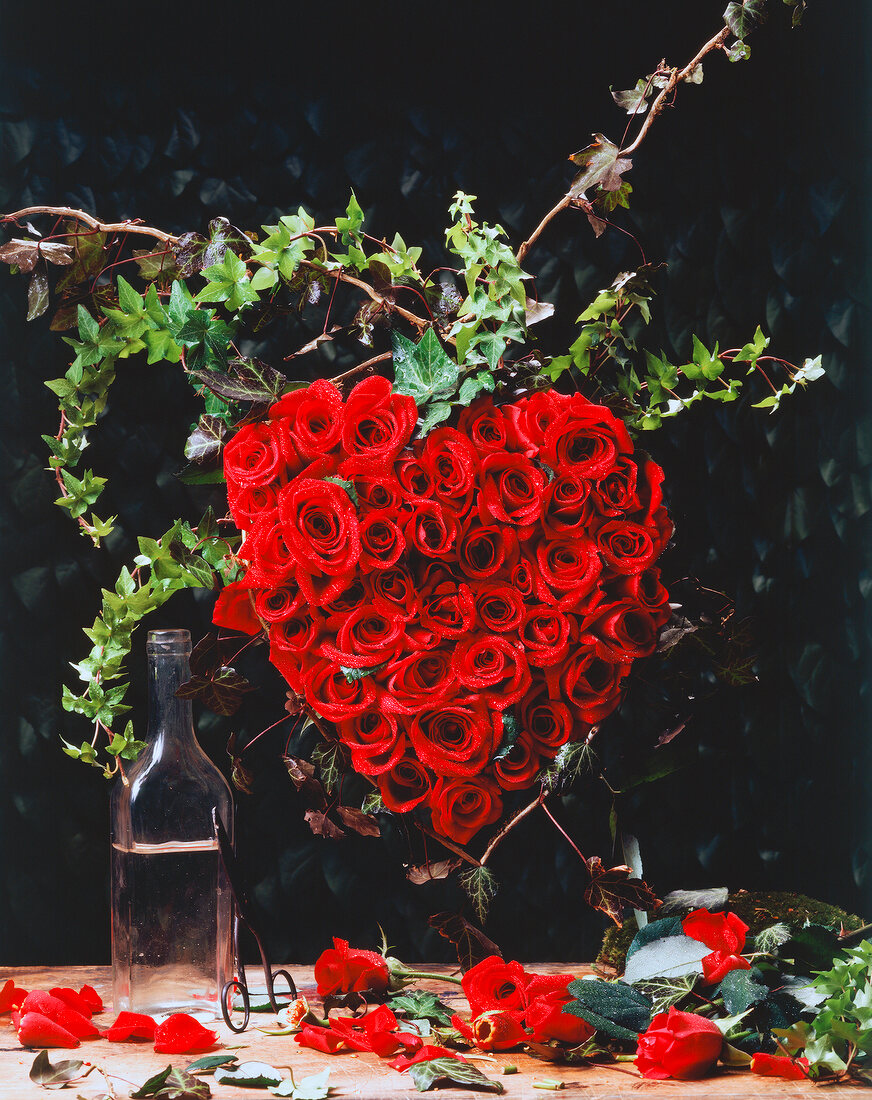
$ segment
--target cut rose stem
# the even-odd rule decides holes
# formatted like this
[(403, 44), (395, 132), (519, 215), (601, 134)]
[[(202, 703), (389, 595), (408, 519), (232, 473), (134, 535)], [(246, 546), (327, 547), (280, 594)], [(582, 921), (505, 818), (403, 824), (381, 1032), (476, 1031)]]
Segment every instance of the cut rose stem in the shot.
[(480, 866), (484, 866), (490, 857), (509, 832), (522, 820), (540, 805), (544, 808), (544, 801), (547, 796), (544, 787), (535, 799), (511, 818), (492, 839), (478, 862)]
[(585, 865), (586, 869), (589, 866), (586, 858), (569, 835), (554, 817), (543, 801), (542, 808), (547, 817), (549, 818), (555, 827), (569, 844)]

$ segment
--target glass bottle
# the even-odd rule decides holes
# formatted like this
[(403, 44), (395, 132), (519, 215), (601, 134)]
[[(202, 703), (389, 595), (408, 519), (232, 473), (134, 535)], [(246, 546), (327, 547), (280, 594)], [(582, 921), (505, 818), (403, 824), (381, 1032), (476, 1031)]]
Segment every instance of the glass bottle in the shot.
[(233, 831), (232, 795), (226, 781), (195, 740), (190, 701), (175, 697), (176, 689), (189, 678), (190, 635), (187, 630), (149, 631), (147, 644), (149, 693), (147, 746), (128, 770), (126, 784), (119, 778), (111, 796), (113, 1009), (151, 1014), (186, 1012), (205, 1018), (219, 1014), (221, 986), (232, 976), (231, 893), (218, 848), (212, 812), (219, 815), (232, 842)]

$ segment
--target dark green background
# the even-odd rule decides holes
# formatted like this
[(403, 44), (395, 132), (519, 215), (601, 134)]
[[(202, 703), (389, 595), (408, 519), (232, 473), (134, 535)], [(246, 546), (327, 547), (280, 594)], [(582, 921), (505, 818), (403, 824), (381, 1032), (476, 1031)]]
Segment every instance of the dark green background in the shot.
[[(758, 683), (714, 696), (702, 675), (656, 701), (638, 692), (602, 735), (604, 750), (625, 773), (648, 756), (660, 732), (688, 719), (674, 746), (684, 768), (619, 800), (621, 826), (640, 837), (647, 878), (659, 891), (699, 885), (799, 889), (869, 913), (867, 635), (869, 473), (872, 451), (862, 339), (867, 136), (862, 117), (863, 31), (859, 2), (813, 2), (803, 29), (790, 33), (782, 4), (774, 0), (771, 24), (753, 37), (750, 65), (708, 59), (704, 85), (684, 90), (635, 160), (633, 210), (625, 220), (652, 259), (665, 260), (651, 344), (685, 355), (692, 331), (727, 348), (746, 342), (761, 321), (787, 359), (824, 353), (829, 375), (772, 417), (746, 406), (695, 410), (646, 443), (666, 469), (677, 540), (662, 562), (667, 577), (693, 576), (732, 595), (753, 627)], [(354, 186), (374, 235), (400, 233), (438, 262), (446, 209), (457, 187), (479, 195), (478, 211), (521, 240), (562, 192), (570, 175), (566, 157), (599, 129), (618, 141), (625, 123), (607, 87), (629, 87), (662, 57), (681, 64), (716, 30), (723, 4), (712, 0), (531, 5), (524, 18), (454, 5), (296, 10), (151, 7), (134, 21), (111, 6), (86, 5), (61, 24), (51, 10), (5, 2), (0, 110), (0, 209), (41, 203), (82, 207), (108, 220), (132, 216), (173, 231), (200, 229), (219, 213), (250, 229), (302, 204), (331, 221)], [(194, 406), (174, 368), (125, 362), (87, 460), (112, 480), (100, 513), (119, 513), (118, 533), (94, 554), (57, 508), (39, 433), (53, 431), (57, 412), (42, 382), (64, 370), (64, 346), (43, 320), (25, 324), (25, 281), (1, 275), (0, 580), (2, 696), (0, 750), (0, 960), (11, 963), (104, 961), (108, 958), (107, 782), (60, 754), (58, 734), (81, 741), (82, 731), (58, 706), (59, 684), (87, 644), (79, 628), (95, 616), (98, 585), (112, 582), (141, 534), (158, 534), (177, 513), (196, 517), (197, 500), (173, 478)], [(378, 923), (407, 958), (445, 955), (425, 916), (462, 902), (453, 885), (409, 886), (402, 875), (405, 841), (399, 828), (383, 843), (352, 837), (334, 845), (311, 836), (279, 759), (283, 732), (259, 743), (255, 796), (238, 796), (239, 845), (275, 958), (312, 959), (334, 933), (371, 945)], [(546, 822), (530, 820), (493, 863), (502, 884), (487, 931), (515, 958), (585, 958), (594, 953), (603, 922), (580, 902), (586, 878), (576, 856)], [(528, 261), (542, 296), (560, 302), (570, 320), (616, 272), (639, 262), (629, 239), (614, 231), (596, 242), (582, 215), (567, 215), (552, 227)], [(610, 856), (605, 788), (592, 786), (553, 806), (587, 854)], [(231, 727), (250, 737), (280, 714), (282, 691), (266, 674), (267, 689), (232, 723), (203, 718), (200, 740), (217, 761)], [(154, 624), (206, 628), (210, 601), (186, 595)], [(278, 361), (306, 338), (300, 324), (269, 337), (258, 351)], [(542, 347), (557, 352), (568, 333), (542, 325)], [(142, 707), (142, 655), (136, 652), (134, 702)]]

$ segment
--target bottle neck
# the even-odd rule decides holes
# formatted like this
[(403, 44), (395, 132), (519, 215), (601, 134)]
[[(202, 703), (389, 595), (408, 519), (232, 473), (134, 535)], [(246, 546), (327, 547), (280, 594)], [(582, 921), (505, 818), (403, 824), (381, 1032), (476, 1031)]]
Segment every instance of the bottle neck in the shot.
[(182, 747), (196, 744), (193, 727), (191, 700), (177, 698), (175, 694), (178, 688), (190, 678), (189, 659), (186, 653), (161, 653), (149, 653), (148, 664), (148, 745), (155, 750), (171, 745)]

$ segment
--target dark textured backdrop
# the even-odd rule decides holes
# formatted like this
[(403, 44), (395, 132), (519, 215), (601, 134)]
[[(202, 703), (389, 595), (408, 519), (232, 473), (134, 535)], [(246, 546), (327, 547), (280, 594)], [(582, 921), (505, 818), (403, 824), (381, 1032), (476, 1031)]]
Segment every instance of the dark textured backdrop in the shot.
[[(690, 718), (678, 740), (685, 767), (620, 799), (621, 824), (640, 836), (647, 877), (660, 890), (703, 884), (801, 889), (857, 909), (870, 905), (865, 608), (870, 588), (868, 524), (872, 435), (859, 340), (865, 134), (859, 125), (860, 3), (812, 3), (804, 29), (789, 33), (776, 0), (773, 20), (754, 37), (748, 66), (710, 58), (703, 87), (684, 90), (636, 159), (631, 226), (651, 258), (666, 260), (654, 333), (663, 347), (685, 353), (691, 331), (736, 347), (763, 321), (786, 358), (824, 352), (829, 375), (773, 417), (746, 407), (695, 411), (647, 443), (666, 469), (677, 538), (662, 566), (669, 576), (694, 575), (737, 598), (737, 616), (752, 619), (759, 683), (735, 691), (647, 710), (632, 701), (607, 734), (626, 772), (670, 722)], [(606, 89), (630, 86), (662, 57), (681, 63), (716, 29), (723, 2), (708, 0), (561, 5), (539, 5), (522, 20), (459, 8), (331, 7), (328, 13), (211, 7), (197, 19), (183, 6), (152, 6), (120, 30), (116, 8), (84, 5), (61, 26), (50, 9), (3, 2), (0, 209), (39, 203), (78, 205), (107, 219), (135, 216), (170, 230), (199, 229), (220, 213), (249, 228), (300, 205), (331, 219), (354, 186), (375, 235), (400, 233), (438, 257), (446, 207), (458, 186), (479, 196), (479, 212), (521, 240), (566, 186), (568, 154), (600, 129), (618, 140), (624, 124)], [(87, 645), (79, 629), (94, 616), (98, 584), (112, 581), (140, 533), (155, 534), (196, 503), (173, 478), (194, 405), (170, 366), (125, 365), (87, 459), (97, 473), (115, 472), (102, 512), (119, 512), (119, 528), (101, 555), (92, 552), (57, 508), (38, 433), (54, 430), (53, 398), (41, 382), (63, 370), (63, 346), (43, 321), (24, 323), (24, 282), (0, 274), (2, 485), (0, 489), (0, 715), (0, 958), (7, 962), (81, 962), (107, 959), (107, 783), (59, 753), (58, 734), (82, 738), (58, 705), (59, 682)], [(311, 960), (333, 933), (370, 944), (378, 923), (409, 957), (444, 954), (425, 916), (460, 901), (452, 886), (411, 887), (401, 875), (402, 836), (328, 844), (307, 833), (298, 801), (278, 761), (279, 737), (260, 743), (255, 797), (239, 796), (240, 845), (275, 956)], [(504, 882), (487, 929), (513, 956), (580, 958), (593, 954), (602, 922), (579, 902), (585, 878), (572, 851), (544, 822), (530, 822), (494, 862)], [(582, 216), (568, 215), (548, 232), (526, 266), (539, 275), (539, 293), (574, 308), (636, 258), (625, 237), (613, 232), (595, 242)], [(555, 806), (587, 851), (609, 854), (603, 789)], [(209, 604), (186, 595), (162, 615), (162, 624), (204, 628)], [(272, 720), (281, 696), (275, 681), (238, 723), (248, 736)], [(200, 739), (221, 766), (229, 724), (205, 717)], [(277, 360), (301, 333), (296, 330), (264, 345)], [(561, 333), (543, 329), (541, 340), (557, 351)]]

